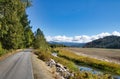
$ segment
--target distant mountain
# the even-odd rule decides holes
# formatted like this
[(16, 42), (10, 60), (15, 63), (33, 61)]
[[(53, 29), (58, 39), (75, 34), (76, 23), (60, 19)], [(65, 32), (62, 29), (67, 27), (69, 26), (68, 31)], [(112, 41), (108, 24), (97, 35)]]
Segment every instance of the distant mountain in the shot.
[(84, 43), (79, 43), (67, 42), (57, 42), (51, 41), (48, 43), (53, 44), (58, 44), (71, 47), (82, 47), (86, 44)]
[(116, 48), (116, 49), (120, 48), (120, 36), (106, 36), (108, 37), (101, 38), (88, 43), (86, 43), (84, 47), (89, 48)]

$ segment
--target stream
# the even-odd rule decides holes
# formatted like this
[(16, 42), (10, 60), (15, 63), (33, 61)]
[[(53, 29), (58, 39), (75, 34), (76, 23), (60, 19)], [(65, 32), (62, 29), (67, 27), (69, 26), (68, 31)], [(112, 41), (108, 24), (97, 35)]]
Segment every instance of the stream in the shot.
[[(80, 71), (84, 71), (91, 72), (93, 74), (99, 74), (97, 75), (101, 74), (104, 74), (104, 72), (90, 67), (84, 66), (78, 66)], [(114, 79), (120, 79), (120, 75), (112, 75)]]

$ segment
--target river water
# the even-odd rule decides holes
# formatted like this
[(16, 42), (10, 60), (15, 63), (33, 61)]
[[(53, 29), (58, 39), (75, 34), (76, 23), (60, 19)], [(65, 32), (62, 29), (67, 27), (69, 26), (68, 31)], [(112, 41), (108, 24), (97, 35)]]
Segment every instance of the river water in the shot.
[[(80, 71), (85, 71), (90, 72), (94, 74), (103, 74), (105, 73), (101, 71), (90, 67), (84, 66), (78, 66)], [(120, 79), (120, 75), (112, 75), (114, 79)]]

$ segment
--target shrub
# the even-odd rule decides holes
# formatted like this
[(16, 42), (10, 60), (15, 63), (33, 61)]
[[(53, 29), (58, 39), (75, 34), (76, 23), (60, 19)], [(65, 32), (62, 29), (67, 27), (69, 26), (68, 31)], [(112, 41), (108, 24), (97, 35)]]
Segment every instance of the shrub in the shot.
[(7, 51), (3, 49), (1, 43), (0, 44), (0, 56), (1, 56), (7, 52)]
[(38, 51), (39, 50), (35, 51), (35, 54), (38, 55), (38, 58), (44, 61), (46, 61), (50, 60), (51, 56), (49, 52), (41, 51), (40, 50)]

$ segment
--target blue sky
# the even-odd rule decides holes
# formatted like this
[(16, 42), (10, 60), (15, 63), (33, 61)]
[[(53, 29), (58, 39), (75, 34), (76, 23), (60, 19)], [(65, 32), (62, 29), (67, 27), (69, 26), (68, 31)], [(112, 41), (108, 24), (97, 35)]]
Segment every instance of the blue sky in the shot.
[(111, 32), (116, 31), (120, 32), (120, 0), (33, 0), (33, 6), (28, 9), (27, 8), (27, 13), (29, 16), (30, 21), (31, 19), (31, 25), (33, 26), (32, 30), (34, 31), (38, 28), (41, 28), (45, 35), (46, 36), (53, 36), (62, 35), (69, 36), (88, 35), (95, 35), (104, 32), (113, 33)]

